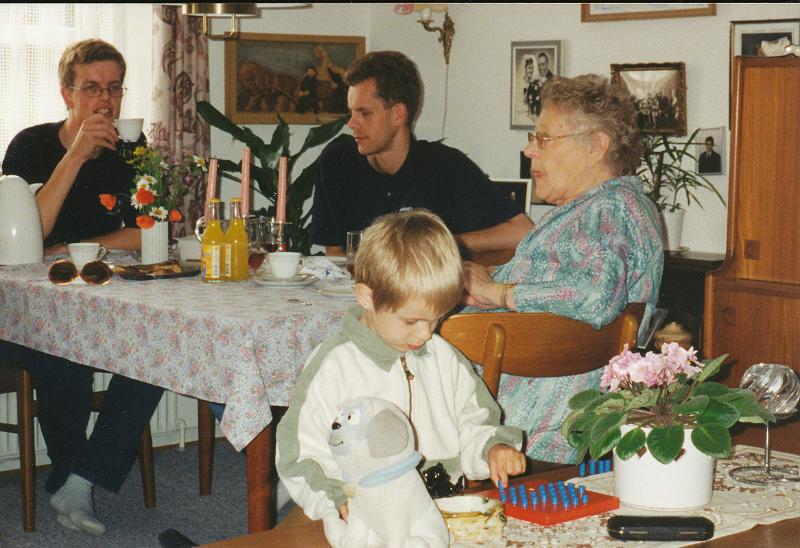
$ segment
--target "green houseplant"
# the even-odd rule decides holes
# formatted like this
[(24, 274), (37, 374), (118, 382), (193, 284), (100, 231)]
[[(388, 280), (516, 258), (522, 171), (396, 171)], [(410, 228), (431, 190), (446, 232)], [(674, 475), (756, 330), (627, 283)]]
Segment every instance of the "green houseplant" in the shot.
[(677, 201), (682, 195), (688, 207), (693, 202), (702, 208), (702, 204), (697, 196), (697, 190), (702, 189), (712, 192), (724, 205), (725, 201), (713, 184), (703, 175), (683, 168), (684, 160), (696, 161), (694, 155), (689, 152), (689, 146), (693, 144), (699, 129), (696, 129), (684, 143), (677, 143), (662, 135), (648, 135), (643, 138), (643, 164), (637, 173), (645, 182), (647, 193), (660, 211), (676, 212), (684, 207)]
[[(696, 358), (696, 351), (683, 349), (675, 343), (663, 344), (660, 355), (649, 351), (645, 357), (626, 350), (611, 360), (604, 370), (601, 385), (606, 391), (591, 389), (577, 394), (568, 401), (571, 413), (562, 425), (562, 433), (573, 447), (577, 447), (577, 459), (582, 459), (588, 451), (592, 458), (598, 459), (613, 449), (622, 461), (647, 451), (659, 462), (667, 464), (680, 458), (686, 429), (691, 430), (691, 441), (700, 452), (715, 458), (727, 458), (731, 450), (730, 428), (737, 422), (759, 423), (774, 422), (776, 418), (756, 402), (753, 392), (707, 381), (719, 371), (727, 355), (699, 363)], [(626, 424), (634, 427), (623, 435), (621, 427)]]
[[(310, 212), (303, 213), (304, 204), (311, 197), (316, 181), (316, 171), (317, 159), (305, 168), (297, 178), (292, 177), (293, 168), (299, 157), (309, 149), (326, 143), (338, 135), (349, 119), (345, 116), (325, 124), (311, 128), (300, 150), (293, 154), (289, 153), (290, 126), (278, 115), (279, 122), (268, 144), (247, 127), (241, 127), (235, 124), (209, 103), (200, 101), (197, 106), (198, 113), (211, 125), (227, 133), (250, 148), (254, 159), (260, 163), (251, 167), (251, 175), (255, 184), (254, 189), (272, 204), (267, 208), (263, 208), (255, 213), (274, 216), (277, 190), (278, 172), (278, 162), (281, 155), (288, 156), (288, 181), (286, 215), (287, 226), (285, 232), (288, 242), (288, 250), (309, 254), (311, 245), (309, 232)], [(220, 160), (218, 166), (221, 176), (240, 183), (241, 161), (237, 163), (228, 160)]]

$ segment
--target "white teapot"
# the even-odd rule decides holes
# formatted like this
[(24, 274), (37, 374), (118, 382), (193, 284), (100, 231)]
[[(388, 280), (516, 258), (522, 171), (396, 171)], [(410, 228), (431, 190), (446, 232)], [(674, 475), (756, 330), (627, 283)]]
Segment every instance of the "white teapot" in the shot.
[(0, 265), (11, 265), (37, 263), (43, 262), (43, 237), (40, 217), (34, 194), (41, 185), (30, 185), (21, 177), (14, 175), (5, 175), (0, 178)]

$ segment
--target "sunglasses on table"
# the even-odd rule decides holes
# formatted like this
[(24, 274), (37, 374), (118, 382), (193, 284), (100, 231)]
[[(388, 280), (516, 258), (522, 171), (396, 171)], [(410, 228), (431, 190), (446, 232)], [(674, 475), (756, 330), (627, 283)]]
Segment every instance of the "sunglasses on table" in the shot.
[(48, 279), (53, 283), (57, 285), (65, 285), (71, 283), (79, 277), (86, 283), (90, 285), (105, 285), (110, 281), (113, 275), (112, 269), (105, 263), (101, 261), (94, 261), (86, 263), (79, 272), (75, 264), (71, 261), (62, 259), (58, 260), (51, 264), (48, 271)]

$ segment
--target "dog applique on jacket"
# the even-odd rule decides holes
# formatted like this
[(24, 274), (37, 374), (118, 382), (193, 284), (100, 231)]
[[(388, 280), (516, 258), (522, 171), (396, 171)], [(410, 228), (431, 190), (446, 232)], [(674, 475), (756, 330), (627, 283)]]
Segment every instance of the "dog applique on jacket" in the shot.
[(332, 453), (342, 469), (345, 483), (344, 491), (348, 498), (348, 520), (345, 528), (344, 523), (332, 523), (329, 517), (325, 524), (326, 537), (334, 548), (362, 548), (367, 546), (408, 547), (446, 547), (449, 543), (449, 534), (442, 515), (433, 502), (416, 467), (422, 457), (414, 448), (414, 434), (409, 420), (399, 408), (390, 402), (379, 398), (363, 397), (346, 401), (339, 415), (332, 425), (328, 442)]

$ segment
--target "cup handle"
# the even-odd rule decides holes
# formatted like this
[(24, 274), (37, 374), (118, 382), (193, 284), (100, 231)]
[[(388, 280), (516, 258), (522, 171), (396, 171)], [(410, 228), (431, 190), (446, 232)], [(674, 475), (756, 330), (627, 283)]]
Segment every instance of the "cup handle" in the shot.
[(98, 251), (98, 255), (96, 259), (94, 260), (99, 261), (100, 261), (104, 259), (108, 254), (108, 251), (104, 246), (100, 245)]
[(203, 231), (200, 229), (205, 227), (205, 217), (201, 216), (196, 222), (195, 226), (195, 230), (194, 232), (196, 237), (198, 241), (202, 243), (203, 235)]
[(304, 262), (304, 257), (301, 256), (299, 260), (299, 261), (297, 269), (298, 271), (303, 268)]

